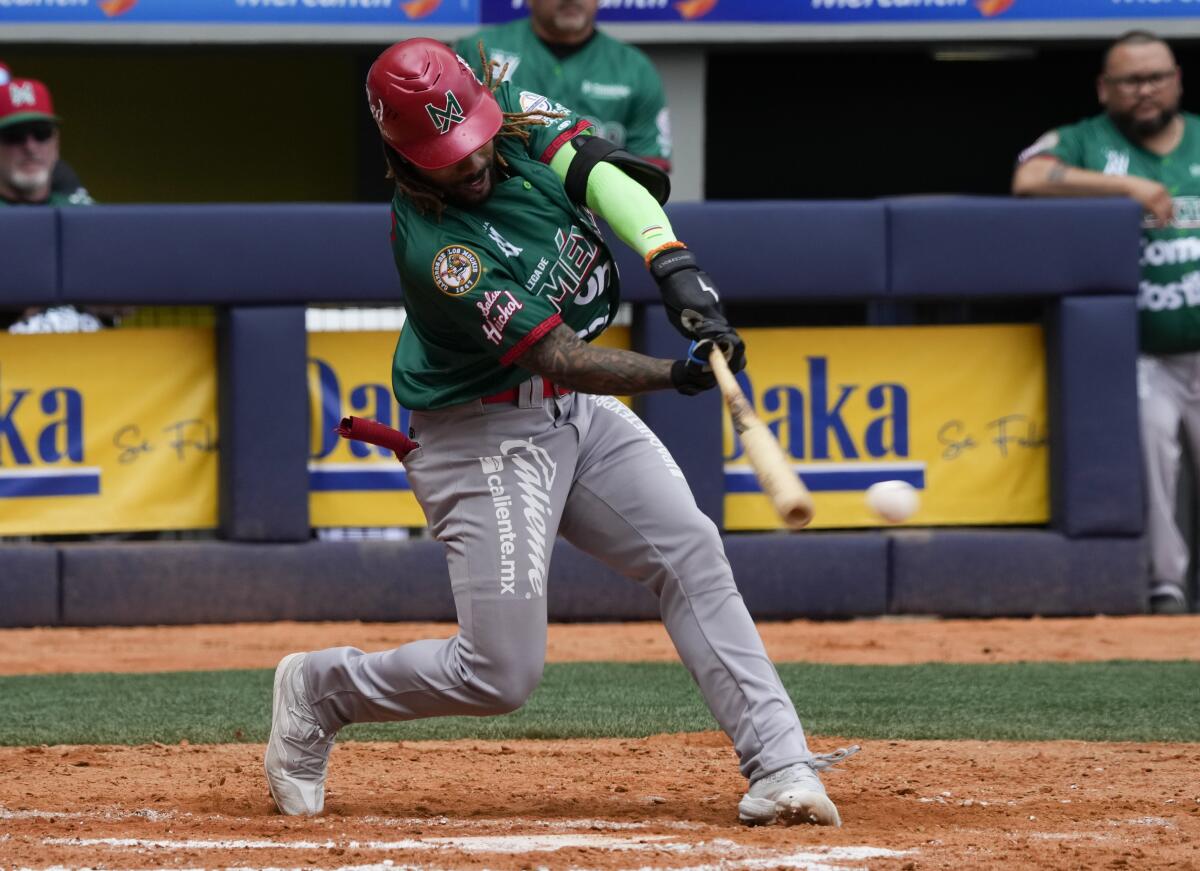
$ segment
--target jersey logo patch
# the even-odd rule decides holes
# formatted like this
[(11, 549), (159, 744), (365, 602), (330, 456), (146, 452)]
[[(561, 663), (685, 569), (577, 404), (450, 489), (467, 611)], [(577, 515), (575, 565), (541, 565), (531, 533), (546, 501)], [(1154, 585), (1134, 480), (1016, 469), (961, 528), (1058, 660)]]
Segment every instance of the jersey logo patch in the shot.
[(552, 102), (546, 97), (531, 91), (520, 91), (519, 100), (523, 112), (546, 111), (552, 111)]
[(428, 114), (438, 131), (439, 135), (447, 133), (454, 124), (462, 123), (465, 119), (461, 105), (452, 91), (448, 90), (445, 92), (446, 102), (445, 106), (440, 108), (431, 102), (426, 104)]
[(1106, 175), (1122, 176), (1127, 175), (1130, 161), (1130, 157), (1128, 153), (1123, 152), (1113, 149), (1109, 149), (1106, 153), (1106, 163), (1102, 173)]
[(463, 246), (451, 245), (440, 250), (434, 258), (432, 269), (433, 280), (439, 291), (450, 296), (459, 296), (467, 293), (477, 284), (482, 270), (478, 255), (472, 250)]
[(512, 317), (525, 306), (508, 291), (485, 291), (483, 300), (476, 303), (482, 317), (482, 330), (486, 338), (494, 344), (499, 346), (503, 340), (505, 329)]

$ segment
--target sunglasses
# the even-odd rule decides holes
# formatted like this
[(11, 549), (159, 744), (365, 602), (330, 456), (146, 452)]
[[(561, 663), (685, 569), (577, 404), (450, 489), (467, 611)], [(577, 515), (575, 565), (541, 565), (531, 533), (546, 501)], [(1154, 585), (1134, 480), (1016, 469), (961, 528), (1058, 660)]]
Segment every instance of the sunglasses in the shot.
[(56, 128), (53, 123), (46, 121), (36, 121), (11, 126), (6, 128), (0, 128), (0, 141), (7, 145), (21, 145), (30, 137), (40, 143), (44, 143), (53, 137)]

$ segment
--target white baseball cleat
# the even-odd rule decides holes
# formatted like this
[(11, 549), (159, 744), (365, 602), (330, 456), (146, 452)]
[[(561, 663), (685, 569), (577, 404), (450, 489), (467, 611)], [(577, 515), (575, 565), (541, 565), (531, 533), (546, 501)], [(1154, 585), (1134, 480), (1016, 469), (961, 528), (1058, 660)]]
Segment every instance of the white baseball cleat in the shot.
[(754, 781), (738, 805), (740, 822), (750, 825), (761, 825), (778, 821), (785, 824), (811, 824), (841, 827), (841, 820), (837, 808), (827, 795), (817, 771), (841, 761), (859, 750), (859, 746), (855, 745), (829, 754), (813, 757), (810, 761), (794, 764)]
[(336, 736), (322, 729), (307, 699), (303, 675), (304, 653), (294, 653), (282, 658), (275, 673), (272, 712), (272, 726), (264, 761), (265, 772), (271, 794), (280, 812), (287, 815), (304, 815), (321, 813), (324, 802), (324, 790), (329, 756)]

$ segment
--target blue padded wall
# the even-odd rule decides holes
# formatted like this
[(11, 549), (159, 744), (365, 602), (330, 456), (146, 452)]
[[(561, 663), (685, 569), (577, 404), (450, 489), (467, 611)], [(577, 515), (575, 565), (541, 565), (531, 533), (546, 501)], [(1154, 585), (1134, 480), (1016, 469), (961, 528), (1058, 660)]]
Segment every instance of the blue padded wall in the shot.
[(1051, 521), (1054, 528), (1070, 536), (1141, 535), (1144, 525), (1143, 469), (1140, 451), (1136, 376), (1137, 314), (1133, 297), (1068, 297), (1052, 302), (1046, 333), (1050, 422)]
[(1130, 614), (1144, 611), (1146, 591), (1140, 538), (1071, 539), (1047, 530), (917, 530), (892, 533), (892, 588), (891, 613), (986, 617), (1042, 615)]
[(890, 293), (903, 298), (941, 297), (946, 298), (1016, 296), (1031, 297), (1078, 293), (1108, 293), (1127, 294), (1135, 292), (1139, 281), (1141, 207), (1129, 199), (1035, 199), (946, 197), (921, 197), (889, 200)]
[[(673, 390), (648, 393), (635, 398), (635, 410), (668, 449), (684, 474), (701, 510), (720, 527), (723, 521), (724, 481), (723, 464), (719, 461), (723, 454), (721, 401), (720, 392), (714, 389), (689, 398)], [(661, 305), (647, 305), (638, 312), (634, 323), (633, 346), (642, 353), (659, 358), (680, 359), (686, 355), (689, 344), (670, 324)]]
[(313, 542), (302, 544), (165, 543), (63, 546), (63, 618), (67, 625), (129, 625), (288, 620), (419, 621), (453, 619), (454, 608), (441, 544), (431, 541), (401, 542)]
[[(885, 209), (878, 201), (800, 202), (772, 201), (670, 204), (666, 210), (676, 235), (695, 253), (700, 267), (712, 276), (726, 302), (747, 300), (789, 302), (797, 298), (847, 300), (884, 296), (887, 278)], [(620, 269), (623, 299), (650, 303), (661, 298), (640, 257), (609, 231), (605, 233)]]
[(2, 208), (0, 212), (0, 306), (51, 305), (55, 303), (59, 281), (58, 210), (46, 208)]
[(775, 533), (729, 535), (725, 537), (725, 550), (747, 607), (756, 619), (824, 618), (879, 615), (886, 612), (888, 581), (888, 540), (879, 533), (802, 532), (797, 534)]
[(59, 624), (59, 561), (57, 549), (49, 545), (26, 545), (0, 544), (0, 627), (35, 626), (50, 626)]
[[(747, 608), (756, 619), (822, 618), (878, 615), (886, 612), (888, 580), (888, 540), (876, 533), (767, 533), (724, 536), (724, 548)], [(659, 619), (657, 599), (645, 588), (616, 574), (566, 542), (557, 542), (548, 590), (550, 619), (558, 621)]]
[(188, 206), (108, 206), (62, 210), (62, 275), (64, 296), (70, 301), (178, 304), (216, 304), (297, 303), (305, 301), (373, 300), (395, 303), (401, 295), (389, 243), (390, 219), (387, 205), (192, 205)]
[(218, 334), (219, 402), (219, 469), (220, 525), (225, 538), (242, 541), (304, 541), (310, 536), (308, 509), (309, 402), (306, 378), (307, 339), (304, 308), (297, 307), (235, 308), (222, 312)]
[[(442, 544), (424, 539), (399, 542), (309, 542), (301, 544), (244, 544), (221, 542), (179, 542), (60, 545), (62, 625), (138, 625), (289, 620), (454, 621), (456, 617)], [(725, 547), (739, 588), (751, 613), (758, 619), (839, 617), (884, 614), (887, 584), (887, 539), (877, 533), (809, 533), (726, 536)], [(549, 617), (554, 621), (659, 619), (656, 596), (563, 541), (557, 541), (547, 588)], [(45, 547), (39, 583), (45, 583), (39, 611), (31, 607), (0, 615), (3, 625), (33, 625), (58, 621), (58, 570), (54, 550)]]

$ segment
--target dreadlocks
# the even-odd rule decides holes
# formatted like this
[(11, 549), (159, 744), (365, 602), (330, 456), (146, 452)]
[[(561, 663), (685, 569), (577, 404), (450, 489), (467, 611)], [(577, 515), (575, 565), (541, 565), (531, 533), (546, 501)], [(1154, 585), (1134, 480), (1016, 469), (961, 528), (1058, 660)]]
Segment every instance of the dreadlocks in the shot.
[[(384, 141), (383, 148), (385, 161), (388, 168), (386, 177), (394, 180), (398, 192), (410, 201), (422, 215), (431, 212), (439, 222), (445, 207), (444, 197), (439, 190), (421, 177), (410, 163)], [(565, 113), (543, 110), (534, 110), (520, 113), (502, 113), (503, 122), (496, 135), (500, 137), (516, 137), (527, 144), (530, 136), (529, 127), (547, 125), (552, 120), (561, 119)], [(477, 45), (484, 74), (484, 84), (493, 94), (504, 81), (508, 70), (507, 64), (495, 71), (499, 64), (486, 58), (482, 39)], [(504, 168), (509, 165), (498, 149), (495, 154), (498, 163)]]

